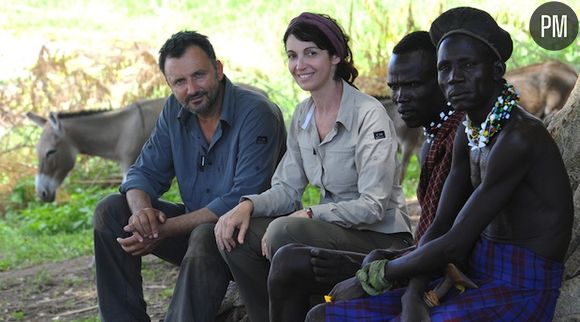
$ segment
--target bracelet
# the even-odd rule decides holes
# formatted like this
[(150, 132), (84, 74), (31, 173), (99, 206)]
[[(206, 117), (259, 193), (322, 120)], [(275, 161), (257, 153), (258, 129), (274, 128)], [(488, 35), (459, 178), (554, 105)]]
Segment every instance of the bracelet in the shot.
[(389, 290), (393, 287), (394, 283), (390, 281), (384, 279), (384, 274), (385, 268), (388, 262), (387, 259), (380, 260), (374, 261), (357, 271), (356, 276), (360, 283), (364, 291), (368, 294), (372, 296), (381, 294)]

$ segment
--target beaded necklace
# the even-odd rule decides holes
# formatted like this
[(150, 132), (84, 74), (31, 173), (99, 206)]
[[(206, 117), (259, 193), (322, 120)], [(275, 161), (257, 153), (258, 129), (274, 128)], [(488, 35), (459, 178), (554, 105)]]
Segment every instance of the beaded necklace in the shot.
[(501, 131), (504, 124), (509, 120), (512, 108), (517, 106), (519, 99), (519, 95), (515, 90), (513, 85), (505, 83), (501, 94), (497, 99), (492, 109), (484, 121), (479, 127), (473, 126), (471, 121), (467, 115), (466, 117), (466, 121), (463, 122), (468, 139), (468, 143), (472, 150), (478, 149), (486, 146), (490, 141), (492, 137)]
[(448, 109), (439, 113), (439, 118), (440, 118), (439, 122), (432, 121), (429, 125), (428, 127), (423, 127), (424, 134), (428, 143), (432, 143), (434, 139), (438, 130), (442, 127), (443, 123), (448, 120), (449, 117), (455, 112), (451, 106), (449, 102), (447, 103)]

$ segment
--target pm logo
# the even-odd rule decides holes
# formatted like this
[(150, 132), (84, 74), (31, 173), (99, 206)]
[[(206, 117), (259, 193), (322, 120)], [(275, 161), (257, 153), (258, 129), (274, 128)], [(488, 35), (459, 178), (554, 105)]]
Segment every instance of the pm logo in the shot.
[(541, 37), (544, 38), (547, 31), (552, 31), (552, 36), (550, 37), (557, 38), (563, 38), (567, 37), (567, 24), (566, 26), (567, 19), (567, 15), (541, 15)]
[(560, 50), (565, 48), (575, 41), (578, 33), (578, 20), (574, 11), (570, 7), (563, 3), (554, 1), (543, 4), (536, 9), (532, 15), (529, 26), (532, 37), (537, 44), (543, 48), (549, 50)]

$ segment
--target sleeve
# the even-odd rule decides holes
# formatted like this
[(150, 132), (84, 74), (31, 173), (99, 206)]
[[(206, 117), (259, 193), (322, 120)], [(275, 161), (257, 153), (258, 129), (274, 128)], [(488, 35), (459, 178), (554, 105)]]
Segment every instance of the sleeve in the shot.
[(287, 214), (296, 210), (302, 208), (301, 198), (308, 181), (303, 168), (303, 164), (299, 146), (297, 141), (299, 128), (299, 120), (300, 104), (293, 116), (287, 140), (287, 150), (283, 158), (277, 168), (272, 179), (272, 187), (268, 190), (261, 194), (244, 196), (244, 199), (248, 199), (253, 202), (254, 208), (252, 216), (257, 217), (266, 217)]
[(231, 191), (211, 201), (207, 206), (214, 214), (221, 216), (237, 205), (243, 195), (262, 192), (270, 187), (270, 181), (280, 155), (284, 149), (285, 131), (283, 120), (277, 117), (269, 105), (260, 102), (264, 106), (258, 106), (248, 113), (243, 121), (243, 126), (238, 138), (239, 143), (236, 168)]
[(169, 120), (171, 119), (171, 110), (170, 99), (168, 99), (151, 135), (144, 145), (139, 156), (135, 162), (130, 168), (119, 190), (123, 194), (132, 189), (139, 189), (148, 193), (152, 199), (157, 199), (170, 188), (174, 173), (171, 145)]
[(359, 198), (351, 200), (323, 204), (311, 207), (315, 218), (349, 228), (354, 227), (368, 226), (384, 220), (387, 213), (396, 213), (387, 211), (392, 198), (398, 197), (392, 195), (395, 182), (397, 167), (396, 153), (397, 149), (397, 142), (393, 124), (383, 107), (371, 109), (363, 116), (358, 128), (358, 134), (355, 152), (355, 164), (358, 175), (357, 187), (360, 194)]

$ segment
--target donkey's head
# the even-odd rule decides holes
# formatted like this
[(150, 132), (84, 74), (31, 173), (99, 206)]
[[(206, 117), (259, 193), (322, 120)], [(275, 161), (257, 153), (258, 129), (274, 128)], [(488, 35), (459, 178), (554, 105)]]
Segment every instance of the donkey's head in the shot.
[(66, 132), (58, 118), (58, 114), (50, 112), (48, 120), (29, 111), (26, 116), (35, 123), (43, 128), (40, 139), (36, 146), (36, 150), (39, 162), (36, 177), (35, 184), (37, 196), (44, 202), (51, 202), (55, 199), (56, 191), (67, 175), (74, 166), (78, 151), (66, 134)]

